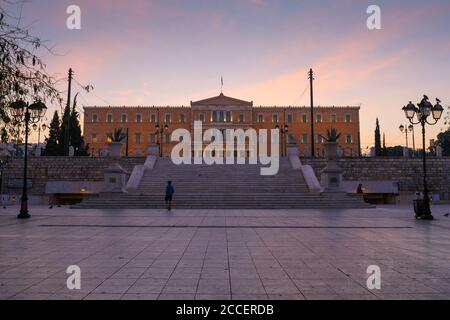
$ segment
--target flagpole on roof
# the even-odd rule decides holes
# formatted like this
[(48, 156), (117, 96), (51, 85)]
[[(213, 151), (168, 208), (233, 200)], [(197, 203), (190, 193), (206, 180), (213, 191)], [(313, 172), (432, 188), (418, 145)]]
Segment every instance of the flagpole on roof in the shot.
[(224, 86), (223, 76), (221, 76), (221, 94), (223, 94), (223, 84)]

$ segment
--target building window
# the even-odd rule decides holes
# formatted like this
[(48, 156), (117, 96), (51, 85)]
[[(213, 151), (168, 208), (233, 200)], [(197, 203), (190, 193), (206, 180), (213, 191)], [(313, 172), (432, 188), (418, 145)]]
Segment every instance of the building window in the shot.
[(258, 117), (258, 123), (263, 123), (264, 121), (264, 115), (263, 114), (259, 114)]
[(242, 114), (239, 114), (239, 123), (244, 123), (244, 114), (240, 113)]
[(304, 113), (302, 116), (302, 123), (307, 123), (308, 122), (307, 117), (306, 113), (305, 115)]
[(219, 122), (225, 122), (225, 115), (223, 111), (220, 111), (219, 114)]
[(98, 121), (98, 115), (97, 114), (93, 114), (92, 117), (92, 121), (93, 123), (97, 123)]
[(171, 138), (171, 134), (165, 134), (164, 138), (165, 140), (165, 142), (163, 143), (169, 144), (171, 141), (170, 142)]
[(352, 144), (353, 142), (352, 135), (346, 135), (346, 143), (348, 144)]
[(288, 123), (292, 123), (293, 121), (293, 115), (292, 114), (288, 114), (287, 117), (287, 121)]
[(296, 142), (295, 139), (294, 135), (290, 133), (288, 135), (288, 143), (291, 144), (295, 143)]
[(127, 123), (127, 115), (126, 114), (122, 114), (121, 117), (121, 122), (123, 123)]
[(347, 123), (351, 123), (352, 122), (351, 117), (351, 115), (347, 114), (345, 117), (345, 122)]
[(151, 113), (150, 118), (151, 123), (156, 123), (157, 121), (156, 114), (152, 114)]
[(135, 136), (135, 142), (136, 144), (140, 144), (141, 142), (141, 133), (136, 133)]
[(107, 121), (108, 123), (112, 123), (113, 121), (113, 115), (112, 114), (108, 114), (107, 117)]
[(206, 118), (205, 113), (200, 113), (199, 118), (200, 121), (204, 123)]
[(137, 123), (141, 123), (142, 121), (142, 115), (140, 114), (136, 114), (136, 121)]
[(149, 140), (150, 144), (156, 144), (156, 135), (154, 134), (150, 134), (149, 136)]
[(232, 113), (229, 111), (227, 111), (226, 114), (226, 122), (232, 122)]
[(324, 142), (323, 139), (322, 135), (320, 134), (318, 134), (317, 137), (316, 142), (320, 144), (322, 144)]
[(318, 114), (317, 116), (316, 114), (316, 122), (318, 123), (322, 123), (322, 115)]
[(331, 121), (332, 123), (336, 123), (337, 121), (337, 115), (336, 114), (332, 114), (331, 117)]
[(165, 117), (165, 122), (168, 123), (166, 124), (171, 123), (171, 114), (167, 113)]
[(217, 115), (217, 111), (213, 111), (212, 116), (212, 122), (217, 122), (218, 118)]
[(304, 133), (306, 134), (302, 134), (302, 143), (304, 144), (308, 144), (308, 134)]
[(279, 119), (278, 114), (273, 114), (272, 117), (272, 122), (274, 123), (278, 123), (279, 121)]
[(94, 132), (91, 136), (91, 142), (93, 143), (97, 143), (98, 141), (97, 134), (95, 133)]
[(185, 114), (180, 114), (180, 123), (185, 123), (186, 122), (185, 118)]
[(108, 143), (112, 142), (113, 135), (111, 134), (113, 133), (107, 133), (106, 135), (106, 139)]

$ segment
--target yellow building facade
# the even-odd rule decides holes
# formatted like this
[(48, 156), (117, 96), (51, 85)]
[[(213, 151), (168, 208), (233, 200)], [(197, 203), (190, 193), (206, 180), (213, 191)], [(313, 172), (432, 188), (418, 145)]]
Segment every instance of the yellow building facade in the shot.
[(323, 140), (322, 135), (326, 137), (327, 129), (336, 128), (341, 135), (339, 144), (342, 156), (353, 157), (360, 155), (360, 126), (359, 115), (360, 107), (354, 106), (314, 107), (314, 119), (311, 119), (311, 107), (277, 106), (254, 106), (253, 102), (237, 99), (220, 94), (219, 96), (191, 102), (190, 106), (142, 107), (84, 107), (84, 132), (85, 140), (90, 146), (90, 151), (93, 156), (107, 155), (107, 146), (115, 129), (122, 128), (124, 132), (128, 132), (128, 141), (124, 141), (123, 155), (136, 156), (146, 156), (148, 147), (157, 145), (161, 146), (164, 156), (169, 156), (177, 142), (171, 142), (171, 133), (177, 129), (185, 129), (193, 133), (195, 121), (201, 121), (203, 130), (214, 128), (221, 130), (232, 129), (246, 129), (253, 128), (258, 131), (262, 129), (270, 130), (277, 128), (288, 129), (281, 134), (280, 153), (286, 156), (288, 145), (298, 147), (300, 156), (306, 157), (311, 156), (311, 121), (314, 121), (315, 156), (324, 156)]

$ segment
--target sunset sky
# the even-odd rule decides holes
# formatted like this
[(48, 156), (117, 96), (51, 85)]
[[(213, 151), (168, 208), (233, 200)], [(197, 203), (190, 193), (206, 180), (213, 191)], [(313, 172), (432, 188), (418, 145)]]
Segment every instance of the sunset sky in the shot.
[[(92, 84), (95, 88), (92, 94), (80, 93), (80, 105), (187, 105), (192, 101), (220, 94), (220, 76), (225, 78), (224, 94), (234, 97), (254, 101), (255, 105), (309, 105), (308, 87), (307, 70), (311, 67), (316, 71), (315, 100), (317, 105), (361, 105), (362, 146), (372, 145), (376, 117), (379, 117), (388, 145), (404, 144), (404, 136), (397, 127), (407, 122), (400, 108), (409, 101), (418, 102), (423, 94), (441, 99), (446, 107), (450, 102), (450, 0), (367, 1), (363, 0), (219, 0), (128, 0), (30, 0), (23, 9), (24, 22), (34, 23), (33, 32), (49, 41), (58, 55), (44, 57), (50, 72), (60, 78), (66, 77), (68, 67), (74, 68), (76, 80), (82, 84)], [(369, 31), (366, 26), (366, 10), (369, 4), (378, 4), (382, 10), (382, 30)], [(80, 5), (82, 12), (82, 30), (66, 29), (66, 8), (72, 4)], [(441, 124), (430, 129), (428, 139), (433, 138), (445, 126)], [(47, 114), (49, 121), (56, 105)], [(80, 86), (74, 84), (75, 94)]]

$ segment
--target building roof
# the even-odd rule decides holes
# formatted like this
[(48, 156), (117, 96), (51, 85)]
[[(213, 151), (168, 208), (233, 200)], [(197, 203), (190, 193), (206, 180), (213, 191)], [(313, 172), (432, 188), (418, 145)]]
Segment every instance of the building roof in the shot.
[(251, 102), (234, 98), (226, 96), (222, 93), (220, 95), (215, 97), (209, 98), (202, 100), (193, 102), (192, 100), (191, 102), (191, 106), (227, 106), (227, 105), (232, 106), (253, 106), (253, 102)]
[[(191, 109), (192, 106), (83, 106), (84, 110), (112, 109), (121, 109), (125, 110), (138, 109), (149, 109), (153, 110), (162, 109), (181, 109), (179, 110), (187, 109)], [(285, 109), (287, 110), (306, 109), (310, 110), (310, 106), (285, 106), (281, 105), (277, 106), (253, 106), (249, 105), (255, 110), (281, 110)], [(317, 110), (327, 110), (340, 109), (355, 110), (359, 110), (362, 108), (359, 106), (315, 106), (314, 109)], [(215, 106), (231, 106), (230, 104), (218, 104)], [(196, 105), (193, 101), (193, 106), (208, 106), (207, 104)], [(232, 106), (238, 106), (240, 105), (233, 104)], [(248, 106), (247, 104), (242, 106)]]

